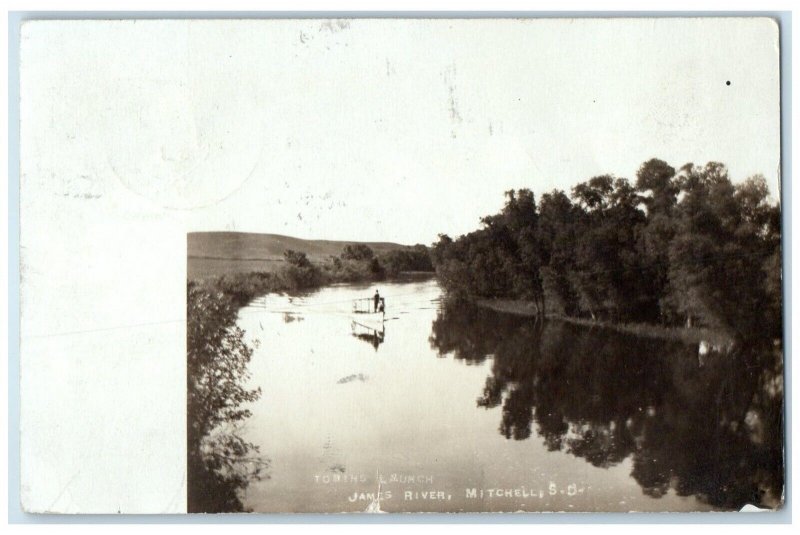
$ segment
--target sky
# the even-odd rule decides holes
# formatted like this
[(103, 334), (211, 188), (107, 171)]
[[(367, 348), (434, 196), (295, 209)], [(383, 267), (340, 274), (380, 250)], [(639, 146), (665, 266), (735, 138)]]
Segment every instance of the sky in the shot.
[(504, 190), (527, 187), (538, 196), (555, 188), (566, 190), (596, 175), (610, 174), (635, 180), (636, 169), (653, 156), (676, 166), (719, 160), (727, 165), (735, 183), (760, 172), (777, 199), (779, 179), (779, 108), (778, 29), (770, 19), (721, 19), (430, 20), (124, 21), (25, 24), (22, 37), (23, 111), (26, 96), (42, 104), (21, 128), (37, 133), (21, 148), (31, 176), (56, 181), (79, 198), (93, 198), (109, 212), (162, 213), (188, 230), (229, 230), (286, 234), (305, 238), (432, 243), (439, 233), (458, 235), (478, 228), (480, 217), (501, 209)]

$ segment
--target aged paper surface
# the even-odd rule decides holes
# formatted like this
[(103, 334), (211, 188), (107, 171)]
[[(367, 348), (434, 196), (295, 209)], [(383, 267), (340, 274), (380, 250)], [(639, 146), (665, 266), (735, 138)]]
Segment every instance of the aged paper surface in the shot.
[[(746, 503), (776, 508), (782, 494), (782, 440), (767, 442), (783, 368), (763, 365), (776, 373), (756, 408), (730, 394), (748, 387), (716, 364), (728, 343), (697, 339), (637, 374), (624, 375), (630, 354), (658, 354), (660, 341), (594, 338), (574, 325), (532, 333), (519, 320), (442, 304), (449, 263), (437, 264), (438, 279), (392, 280), (386, 258), (396, 244), (431, 246), (441, 233), (455, 238), (479, 228), (480, 218), (500, 211), (507, 190), (530, 189), (539, 204), (543, 194), (563, 189), (587, 214), (602, 180), (575, 192), (578, 183), (610, 174), (636, 183), (641, 164), (657, 157), (687, 184), (722, 172), (706, 162), (722, 162), (734, 186), (761, 174), (770, 197), (756, 200), (758, 209), (774, 205), (780, 194), (778, 27), (770, 19), (723, 19), (30, 21), (23, 25), (21, 47), (21, 496), (25, 511), (46, 513), (180, 513), (190, 511), (310, 512), (736, 510)], [(203, 371), (192, 370), (193, 320), (207, 288), (186, 283), (282, 268), (286, 262), (304, 272), (317, 266), (332, 285), (293, 277), (299, 296), (282, 285), (237, 305), (242, 338), (225, 342), (253, 354), (237, 378), (249, 377), (240, 394), (260, 388), (260, 395), (238, 400), (251, 414), (235, 421), (236, 435), (224, 435), (211, 425), (193, 439), (195, 416), (186, 389)], [(703, 308), (703, 294), (673, 290), (653, 321), (710, 329), (733, 324), (722, 303)], [(725, 463), (667, 462), (689, 442), (719, 451), (712, 459), (768, 459), (721, 490), (710, 482), (732, 476)], [(211, 447), (257, 445), (225, 468), (221, 488), (202, 482), (192, 458), (208, 470)], [(575, 297), (575, 321), (613, 323), (630, 312), (605, 296), (596, 310), (591, 292)], [(357, 300), (370, 300), (377, 289), (385, 299), (386, 326), (336, 320)], [(368, 242), (383, 279), (344, 273), (360, 253), (343, 242)], [(726, 404), (720, 421), (703, 414), (679, 420), (707, 401), (699, 393), (713, 390)], [(502, 310), (515, 287), (478, 291)], [(674, 442), (657, 447), (647, 441), (656, 434)], [(697, 430), (720, 427), (725, 433), (697, 437)], [(544, 358), (513, 350), (536, 345)], [(676, 268), (669, 280), (694, 284)], [(578, 272), (566, 284), (588, 288)], [(529, 308), (545, 315), (536, 293)], [(623, 183), (608, 182), (620, 201)], [(576, 369), (555, 372), (568, 360)], [(642, 407), (633, 402), (655, 391)], [(692, 367), (679, 355), (693, 353)], [(585, 346), (562, 346), (568, 338)]]

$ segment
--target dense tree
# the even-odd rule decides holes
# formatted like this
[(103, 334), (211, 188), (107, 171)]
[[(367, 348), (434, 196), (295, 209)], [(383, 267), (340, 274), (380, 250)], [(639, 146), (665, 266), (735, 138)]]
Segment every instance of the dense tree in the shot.
[(323, 275), (319, 267), (313, 265), (307, 257), (306, 253), (287, 250), (283, 253), (287, 264), (280, 272), (280, 278), (286, 287), (293, 290), (298, 290), (310, 288), (318, 286), (323, 282)]
[(298, 252), (293, 250), (284, 250), (284, 258), (287, 263), (291, 266), (302, 268), (307, 268), (312, 266), (311, 262), (307, 257), (306, 253), (302, 252)]
[(572, 315), (578, 311), (577, 298), (570, 281), (575, 272), (575, 261), (573, 245), (576, 241), (576, 228), (573, 224), (579, 210), (563, 192), (556, 190), (542, 196), (539, 207), (538, 233), (542, 260), (541, 274), (544, 298), (548, 310), (557, 314)]
[(449, 236), (441, 235), (438, 243), (434, 244), (432, 255), (440, 281), (447, 290), (471, 297), (518, 297), (531, 300), (540, 308), (544, 308), (542, 279), (540, 273), (543, 253), (537, 230), (538, 215), (532, 192), (524, 190), (506, 192), (506, 203), (501, 213), (481, 218), (483, 228), (462, 237), (454, 242)]
[(330, 257), (323, 267), (329, 279), (339, 281), (351, 282), (369, 280), (379, 280), (385, 277), (385, 269), (370, 247), (364, 244), (347, 244), (338, 257)]
[(455, 239), (442, 234), (430, 252), (439, 280), (448, 292), (471, 298), (509, 298), (530, 300), (548, 313), (615, 321), (657, 322), (669, 325), (701, 325), (721, 329), (740, 339), (758, 335), (779, 336), (781, 320), (780, 206), (770, 202), (765, 179), (758, 175), (734, 186), (724, 165), (713, 161), (703, 166), (687, 164), (678, 171), (662, 160), (652, 159), (640, 165), (634, 186), (628, 180), (605, 174), (574, 186), (570, 197), (558, 190), (543, 195), (538, 206), (530, 189), (506, 191), (506, 202), (501, 212), (481, 218), (482, 228)]
[(374, 258), (374, 252), (368, 245), (359, 243), (360, 244), (349, 244), (345, 246), (341, 254), (341, 258), (344, 260), (368, 261)]
[(382, 254), (379, 258), (381, 264), (389, 275), (396, 275), (402, 272), (420, 271), (421, 272), (433, 272), (433, 267), (429, 251), (425, 245), (418, 244), (412, 247), (400, 249), (394, 249)]
[(643, 278), (649, 282), (648, 294), (659, 298), (658, 314), (663, 322), (673, 319), (668, 303), (663, 301), (669, 281), (669, 245), (675, 234), (674, 214), (679, 188), (675, 181), (676, 170), (659, 159), (652, 159), (642, 164), (637, 173), (636, 189), (641, 195), (641, 199), (647, 213), (646, 224), (642, 227), (639, 237), (639, 249), (642, 256)]
[(574, 250), (576, 269), (571, 277), (578, 298), (579, 309), (595, 318), (599, 317), (617, 320), (635, 316), (644, 318), (652, 308), (640, 276), (643, 267), (638, 249), (638, 235), (645, 220), (644, 214), (639, 208), (640, 198), (627, 180), (603, 176), (594, 178), (573, 188), (573, 196), (582, 210), (577, 212), (574, 223), (578, 229)]
[(188, 500), (190, 512), (227, 512), (244, 510), (238, 494), (253, 480), (263, 477), (268, 462), (259, 455), (257, 446), (243, 440), (237, 433), (238, 426), (250, 416), (250, 411), (243, 406), (260, 398), (260, 389), (246, 389), (243, 385), (248, 377), (247, 365), (253, 352), (244, 342), (244, 333), (236, 324), (236, 305), (224, 294), (190, 283), (187, 289), (187, 448), (189, 477)]
[[(768, 203), (768, 192), (763, 177), (754, 177), (737, 186), (732, 185), (724, 165), (712, 162), (702, 167), (685, 165), (679, 177), (682, 198), (675, 208), (675, 235), (669, 244), (669, 286), (667, 299), (689, 324), (697, 321), (722, 328), (741, 338), (774, 331), (775, 299), (770, 297), (770, 287), (775, 290), (774, 263), (780, 249), (779, 208)], [(772, 285), (764, 270), (773, 272)]]

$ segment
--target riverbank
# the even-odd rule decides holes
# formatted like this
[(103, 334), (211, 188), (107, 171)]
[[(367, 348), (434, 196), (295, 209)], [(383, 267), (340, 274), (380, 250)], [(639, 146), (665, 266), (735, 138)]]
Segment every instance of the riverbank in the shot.
[[(688, 344), (696, 344), (704, 342), (714, 345), (726, 345), (732, 342), (732, 338), (723, 332), (705, 328), (671, 327), (641, 323), (616, 323), (604, 321), (598, 321), (585, 318), (578, 318), (554, 314), (545, 314), (546, 319), (561, 321), (584, 326), (602, 328), (639, 336), (684, 342)], [(479, 306), (503, 313), (529, 317), (534, 317), (538, 314), (533, 302), (508, 299), (481, 299), (474, 302)]]
[(246, 305), (255, 298), (266, 294), (299, 293), (316, 290), (329, 285), (347, 283), (378, 284), (388, 282), (397, 282), (423, 280), (436, 277), (434, 272), (402, 271), (393, 275), (371, 276), (356, 272), (333, 272), (320, 269), (316, 266), (299, 267), (287, 265), (279, 271), (267, 272), (262, 271), (245, 273), (237, 273), (213, 278), (199, 279), (189, 279), (188, 284), (202, 287), (214, 292), (220, 292), (231, 300), (237, 309)]

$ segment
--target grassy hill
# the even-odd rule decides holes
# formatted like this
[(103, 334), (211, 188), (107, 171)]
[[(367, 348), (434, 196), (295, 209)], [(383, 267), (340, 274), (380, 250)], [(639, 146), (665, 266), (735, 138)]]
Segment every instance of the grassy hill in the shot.
[(306, 253), (312, 262), (321, 262), (331, 255), (339, 255), (346, 244), (365, 243), (377, 254), (406, 247), (400, 244), (388, 242), (372, 242), (309, 240), (274, 234), (266, 234), (235, 232), (192, 232), (187, 235), (187, 275), (191, 279), (214, 277), (228, 273), (237, 273), (257, 271), (273, 271), (283, 264), (283, 252), (288, 249)]

